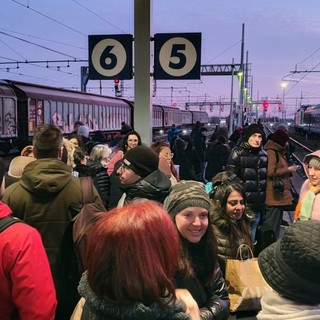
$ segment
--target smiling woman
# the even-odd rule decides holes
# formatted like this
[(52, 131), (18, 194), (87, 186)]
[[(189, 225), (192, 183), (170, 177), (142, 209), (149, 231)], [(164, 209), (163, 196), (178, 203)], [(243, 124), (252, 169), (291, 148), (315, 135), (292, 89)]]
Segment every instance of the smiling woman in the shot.
[(225, 259), (236, 258), (237, 251), (240, 245), (246, 244), (253, 250), (253, 246), (249, 230), (250, 230), (250, 222), (252, 219), (252, 213), (246, 208), (245, 203), (246, 198), (244, 189), (235, 175), (228, 172), (220, 172), (212, 180), (214, 188), (210, 195), (213, 204), (212, 217), (212, 224), (214, 232), (217, 238), (218, 248), (218, 257), (220, 266), (224, 274), (225, 271)]
[(227, 289), (220, 269), (217, 262), (216, 246), (215, 237), (211, 227), (210, 216), (211, 203), (202, 183), (195, 181), (181, 181), (170, 189), (171, 191), (164, 203), (164, 207), (168, 212), (176, 226), (179, 234), (181, 250), (179, 261), (179, 269), (175, 276), (175, 284), (177, 288), (183, 288), (189, 290), (191, 294), (196, 301), (200, 310), (201, 319), (219, 319), (224, 320), (228, 319), (229, 313), (229, 301)]

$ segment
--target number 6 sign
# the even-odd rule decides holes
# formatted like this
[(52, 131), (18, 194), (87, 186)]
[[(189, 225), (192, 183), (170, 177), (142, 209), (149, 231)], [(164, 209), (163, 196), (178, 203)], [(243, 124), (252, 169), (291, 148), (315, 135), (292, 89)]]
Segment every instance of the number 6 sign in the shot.
[(154, 73), (154, 79), (200, 79), (201, 42), (201, 33), (181, 33), (177, 34), (156, 34), (155, 37)]
[(132, 42), (133, 40), (132, 35), (89, 35), (89, 79), (95, 80), (112, 79), (132, 79)]

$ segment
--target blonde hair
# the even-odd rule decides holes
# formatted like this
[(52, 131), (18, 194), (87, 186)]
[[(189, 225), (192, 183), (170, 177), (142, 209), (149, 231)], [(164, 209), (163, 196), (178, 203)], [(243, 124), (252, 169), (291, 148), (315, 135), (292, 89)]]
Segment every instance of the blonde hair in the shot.
[(97, 144), (99, 145), (94, 146), (90, 154), (90, 155), (89, 159), (93, 161), (101, 162), (103, 158), (110, 157), (111, 153), (112, 153), (112, 149), (110, 149), (107, 145), (101, 144)]
[(308, 167), (312, 167), (317, 170), (320, 170), (320, 158), (316, 156), (315, 156), (313, 157), (312, 157), (308, 163)]

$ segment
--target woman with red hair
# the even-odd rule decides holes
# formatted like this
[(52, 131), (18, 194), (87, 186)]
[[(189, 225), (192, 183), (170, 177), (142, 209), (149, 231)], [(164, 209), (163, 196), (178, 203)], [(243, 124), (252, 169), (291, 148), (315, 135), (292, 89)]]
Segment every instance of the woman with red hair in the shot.
[[(80, 295), (86, 300), (82, 310), (84, 300), (80, 301), (71, 319), (142, 319), (166, 320), (181, 319), (199, 319), (199, 312), (196, 303), (188, 292), (181, 290), (176, 291), (172, 282), (173, 276), (178, 266), (179, 248), (179, 242), (176, 229), (169, 216), (159, 205), (151, 201), (146, 201), (114, 209), (103, 215), (92, 229), (88, 239), (87, 262), (88, 269), (83, 275), (78, 288)], [(181, 303), (178, 299), (182, 300), (186, 304)]]

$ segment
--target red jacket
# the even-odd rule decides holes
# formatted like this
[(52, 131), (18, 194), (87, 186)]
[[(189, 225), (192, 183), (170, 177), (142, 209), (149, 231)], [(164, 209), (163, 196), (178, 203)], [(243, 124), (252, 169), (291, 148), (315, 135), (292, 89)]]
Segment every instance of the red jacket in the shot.
[[(56, 298), (55, 290), (47, 257), (42, 242), (41, 237), (37, 230), (24, 223), (15, 223), (0, 233), (0, 318), (3, 320), (17, 319), (22, 320), (41, 320), (39, 319), (52, 320), (55, 318)], [(9, 207), (0, 201), (0, 218), (8, 216), (12, 213)]]

